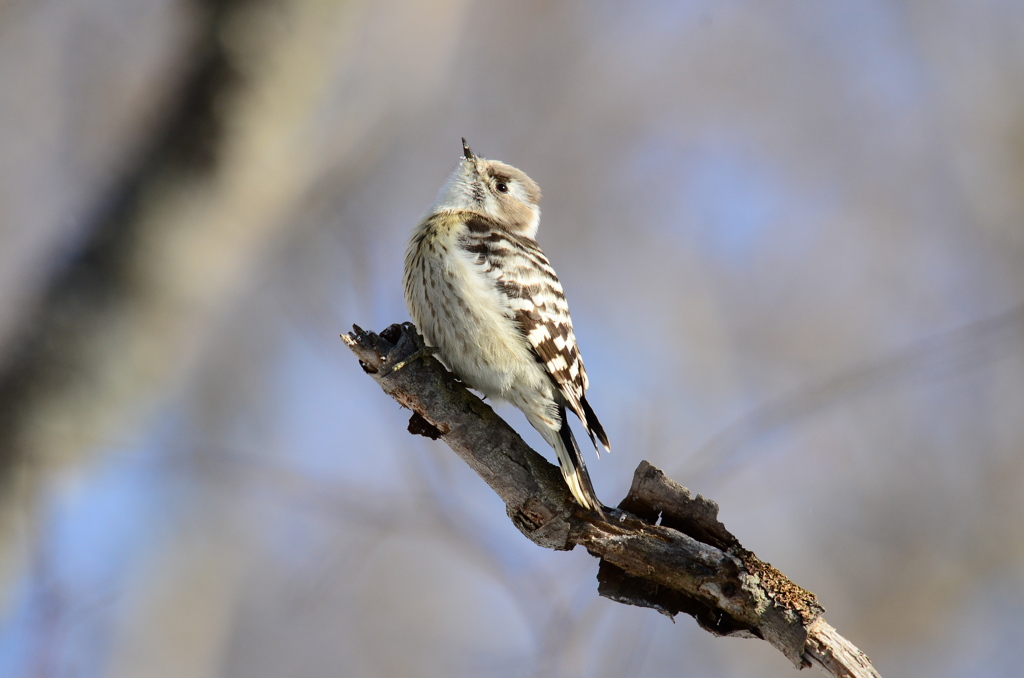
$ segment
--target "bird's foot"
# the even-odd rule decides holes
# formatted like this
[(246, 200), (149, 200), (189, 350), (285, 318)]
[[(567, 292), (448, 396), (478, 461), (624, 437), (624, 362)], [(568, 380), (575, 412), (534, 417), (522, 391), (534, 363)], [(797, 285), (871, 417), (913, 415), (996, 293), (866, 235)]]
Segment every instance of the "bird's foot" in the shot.
[(388, 367), (384, 376), (389, 376), (397, 372), (416, 360), (432, 356), (436, 353), (436, 348), (424, 345), (406, 358), (393, 365)]

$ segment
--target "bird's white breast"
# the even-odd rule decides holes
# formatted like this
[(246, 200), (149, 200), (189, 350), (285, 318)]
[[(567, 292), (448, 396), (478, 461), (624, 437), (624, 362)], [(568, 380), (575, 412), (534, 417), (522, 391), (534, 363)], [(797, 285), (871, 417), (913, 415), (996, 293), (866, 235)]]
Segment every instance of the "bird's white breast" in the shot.
[(437, 215), (427, 220), (413, 235), (406, 261), (406, 296), (413, 320), (429, 344), (438, 348), (439, 357), (464, 381), (493, 399), (515, 399), (516, 392), (542, 392), (551, 390), (551, 382), (514, 320), (508, 300), (495, 286), (495, 277), (476, 261), (476, 257), (459, 246), (458, 238), (464, 225), (460, 214)]

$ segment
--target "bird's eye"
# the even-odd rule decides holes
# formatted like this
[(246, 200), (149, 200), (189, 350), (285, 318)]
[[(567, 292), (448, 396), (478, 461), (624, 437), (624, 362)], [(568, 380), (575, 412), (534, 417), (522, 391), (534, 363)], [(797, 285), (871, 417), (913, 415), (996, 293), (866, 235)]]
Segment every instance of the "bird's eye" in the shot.
[(497, 182), (495, 186), (497, 191), (504, 194), (507, 193), (509, 189), (507, 184), (504, 182)]

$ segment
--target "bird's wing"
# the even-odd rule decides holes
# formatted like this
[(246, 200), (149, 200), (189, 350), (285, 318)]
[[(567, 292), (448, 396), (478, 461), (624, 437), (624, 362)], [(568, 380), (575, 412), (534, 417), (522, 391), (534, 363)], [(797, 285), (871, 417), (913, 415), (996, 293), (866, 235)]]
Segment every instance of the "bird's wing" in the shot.
[(534, 240), (509, 233), (490, 220), (475, 217), (468, 224), (468, 234), (463, 244), (464, 249), (476, 255), (486, 274), (494, 280), (497, 288), (506, 297), (514, 319), (532, 350), (560, 390), (568, 405), (581, 420), (593, 442), (596, 434), (605, 448), (609, 448), (607, 437), (585, 397), (589, 382), (578, 348), (564, 291), (550, 263)]

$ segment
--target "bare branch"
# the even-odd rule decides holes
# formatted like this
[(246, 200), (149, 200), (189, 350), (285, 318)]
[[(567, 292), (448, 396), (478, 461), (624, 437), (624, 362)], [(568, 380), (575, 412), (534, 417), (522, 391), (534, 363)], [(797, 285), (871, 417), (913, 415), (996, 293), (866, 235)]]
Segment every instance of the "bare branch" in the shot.
[(413, 411), (409, 431), (445, 441), (505, 501), (509, 518), (526, 537), (544, 547), (566, 551), (580, 544), (600, 560), (599, 594), (619, 602), (653, 608), (671, 617), (682, 611), (694, 617), (700, 626), (715, 634), (763, 638), (787, 656), (797, 668), (816, 666), (829, 675), (856, 678), (878, 677), (868, 658), (822, 619), (823, 610), (812, 593), (797, 586), (777, 570), (745, 549), (717, 518), (717, 504), (687, 490), (644, 461), (637, 468), (629, 494), (604, 520), (574, 504), (557, 468), (532, 449), (493, 410), (465, 388), (434, 357), (417, 357), (395, 372), (391, 368), (423, 350), (422, 340), (411, 324), (391, 325), (379, 335), (356, 328), (343, 338), (367, 373), (394, 399)]

